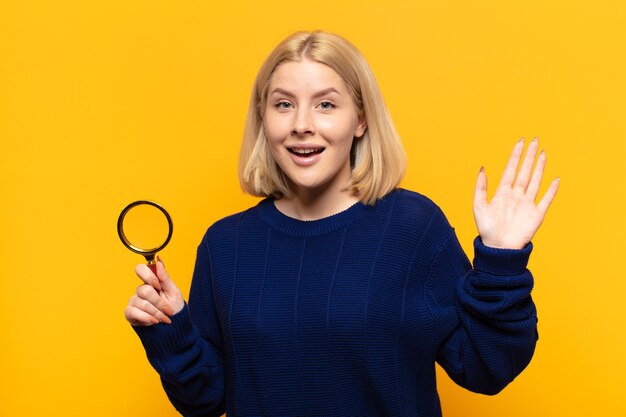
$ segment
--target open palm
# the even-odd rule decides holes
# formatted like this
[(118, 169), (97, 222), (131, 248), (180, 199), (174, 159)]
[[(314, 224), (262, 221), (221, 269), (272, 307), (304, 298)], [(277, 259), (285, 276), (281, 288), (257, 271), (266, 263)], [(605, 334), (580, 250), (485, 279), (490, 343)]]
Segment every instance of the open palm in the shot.
[(538, 142), (536, 138), (531, 142), (520, 168), (520, 163), (524, 148), (523, 138), (515, 145), (492, 201), (487, 201), (487, 179), (484, 169), (480, 170), (476, 185), (474, 200), (474, 215), (479, 234), (484, 244), (488, 246), (499, 248), (520, 249), (530, 242), (543, 221), (547, 211), (557, 192), (559, 184), (558, 178), (553, 181), (539, 203), (535, 203), (539, 191), (546, 162), (545, 151), (540, 153), (533, 171), (533, 166), (538, 150)]

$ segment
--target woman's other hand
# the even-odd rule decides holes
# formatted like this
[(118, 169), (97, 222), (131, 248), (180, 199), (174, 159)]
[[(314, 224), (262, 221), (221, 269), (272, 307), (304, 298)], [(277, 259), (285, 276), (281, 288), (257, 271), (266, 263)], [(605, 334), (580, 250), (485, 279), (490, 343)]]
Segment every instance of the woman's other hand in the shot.
[(529, 243), (542, 223), (547, 211), (557, 192), (559, 185), (559, 178), (554, 179), (545, 194), (536, 205), (535, 201), (539, 191), (546, 162), (546, 156), (544, 150), (539, 153), (534, 171), (533, 166), (537, 155), (538, 143), (536, 137), (530, 144), (520, 168), (520, 163), (524, 148), (523, 138), (515, 145), (492, 201), (487, 202), (487, 178), (483, 167), (480, 171), (476, 185), (473, 211), (479, 234), (484, 244), (491, 247), (515, 249), (520, 249)]
[(148, 326), (159, 323), (171, 324), (170, 317), (182, 310), (185, 302), (180, 291), (169, 276), (161, 260), (157, 262), (157, 272), (156, 277), (146, 264), (139, 264), (135, 269), (136, 274), (144, 282), (137, 289), (135, 294), (131, 297), (125, 311), (125, 316), (128, 322), (134, 326)]

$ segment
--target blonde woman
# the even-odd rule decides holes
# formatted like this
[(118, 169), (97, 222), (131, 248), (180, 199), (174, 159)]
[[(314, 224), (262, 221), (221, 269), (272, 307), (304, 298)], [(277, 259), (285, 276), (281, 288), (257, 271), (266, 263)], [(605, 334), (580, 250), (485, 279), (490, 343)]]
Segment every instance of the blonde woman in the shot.
[(243, 190), (265, 198), (256, 206), (211, 225), (199, 246), (188, 305), (159, 261), (156, 276), (143, 264), (135, 269), (143, 282), (126, 307), (126, 319), (133, 325), (174, 406), (185, 416), (322, 416), (442, 416), (435, 382), (435, 362), (440, 363), (454, 381), (472, 391), (495, 395), (529, 364), (537, 340), (535, 307), (530, 295), (534, 279), (526, 267), (532, 247), (531, 241), (558, 189), (558, 179), (535, 205), (545, 163), (545, 154), (537, 155), (537, 140), (531, 142), (522, 161), (523, 140), (516, 144), (494, 198), (487, 202), (485, 170), (480, 169), (475, 192), (474, 213), (478, 230), (473, 268), (462, 250), (453, 231), (440, 209), (423, 195), (397, 188), (404, 170), (404, 152), (369, 66), (353, 45), (335, 34), (316, 32), (294, 34), (278, 45), (262, 65), (253, 88), (240, 158), (239, 175)]

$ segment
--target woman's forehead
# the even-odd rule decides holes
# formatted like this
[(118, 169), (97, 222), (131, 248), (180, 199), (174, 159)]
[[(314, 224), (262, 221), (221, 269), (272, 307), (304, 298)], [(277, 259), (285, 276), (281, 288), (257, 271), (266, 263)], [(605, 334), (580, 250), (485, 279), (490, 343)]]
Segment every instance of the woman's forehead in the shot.
[(347, 86), (341, 76), (332, 68), (328, 65), (307, 59), (303, 59), (299, 61), (287, 61), (278, 65), (272, 75), (269, 81), (269, 91), (270, 95), (275, 89), (286, 90), (292, 92), (301, 92), (326, 90), (340, 94), (344, 94), (348, 92)]

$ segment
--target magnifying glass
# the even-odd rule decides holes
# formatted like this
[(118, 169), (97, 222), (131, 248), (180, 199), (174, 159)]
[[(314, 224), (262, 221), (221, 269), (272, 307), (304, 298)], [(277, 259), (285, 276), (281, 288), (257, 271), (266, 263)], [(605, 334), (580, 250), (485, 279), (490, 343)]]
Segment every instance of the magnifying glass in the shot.
[(160, 205), (155, 202), (147, 200), (138, 200), (127, 205), (120, 214), (117, 223), (117, 228), (118, 234), (122, 242), (127, 248), (133, 252), (144, 256), (148, 266), (156, 276), (156, 253), (163, 249), (170, 241), (173, 231), (173, 224), (169, 213)]

